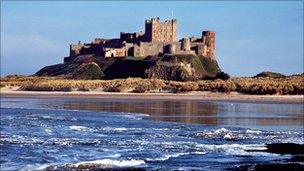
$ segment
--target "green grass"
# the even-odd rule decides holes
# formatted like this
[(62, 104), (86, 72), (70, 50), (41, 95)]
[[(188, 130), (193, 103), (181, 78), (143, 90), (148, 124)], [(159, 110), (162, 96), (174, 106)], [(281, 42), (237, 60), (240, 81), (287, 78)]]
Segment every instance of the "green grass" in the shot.
[(213, 76), (217, 76), (215, 75), (220, 72), (220, 71), (217, 61), (206, 57), (200, 56), (198, 56), (199, 59), (205, 71), (207, 76), (209, 75)]

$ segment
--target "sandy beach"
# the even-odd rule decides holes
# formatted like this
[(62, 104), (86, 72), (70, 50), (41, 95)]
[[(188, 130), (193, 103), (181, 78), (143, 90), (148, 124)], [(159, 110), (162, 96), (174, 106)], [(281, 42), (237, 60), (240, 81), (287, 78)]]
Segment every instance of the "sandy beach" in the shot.
[(248, 95), (242, 94), (235, 92), (228, 93), (208, 92), (206, 91), (200, 92), (176, 93), (140, 93), (118, 92), (114, 92), (92, 91), (73, 91), (69, 92), (55, 91), (21, 91), (14, 89), (1, 89), (1, 97), (28, 97), (51, 98), (94, 98), (109, 99), (142, 100), (194, 100), (217, 101), (233, 101), (267, 103), (285, 103), (304, 104), (304, 95)]

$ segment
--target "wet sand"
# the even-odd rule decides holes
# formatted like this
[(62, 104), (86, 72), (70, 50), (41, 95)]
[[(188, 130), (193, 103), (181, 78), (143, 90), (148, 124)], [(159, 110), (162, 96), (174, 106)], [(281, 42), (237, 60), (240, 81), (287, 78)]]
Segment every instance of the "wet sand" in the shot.
[(304, 104), (304, 95), (248, 95), (242, 94), (235, 92), (228, 93), (208, 92), (199, 92), (177, 93), (139, 93), (117, 92), (113, 92), (91, 91), (84, 92), (78, 91), (65, 92), (53, 91), (20, 91), (13, 89), (1, 89), (1, 97), (35, 97), (52, 98), (56, 97), (61, 98), (93, 98), (108, 99), (139, 100), (143, 99), (144, 100), (194, 100), (217, 101), (231, 101), (242, 102), (273, 103), (283, 103)]

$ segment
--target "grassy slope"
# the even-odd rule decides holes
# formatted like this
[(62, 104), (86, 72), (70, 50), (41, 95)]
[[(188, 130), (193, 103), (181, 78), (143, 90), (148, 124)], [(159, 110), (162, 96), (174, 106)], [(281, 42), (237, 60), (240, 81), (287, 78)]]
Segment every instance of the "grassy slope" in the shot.
[(196, 70), (201, 72), (203, 74), (203, 78), (204, 76), (211, 77), (215, 77), (218, 72), (220, 72), (220, 69), (218, 65), (216, 60), (213, 60), (207, 57), (202, 56), (188, 55), (175, 55), (177, 58), (178, 62), (186, 62), (191, 63), (191, 64)]

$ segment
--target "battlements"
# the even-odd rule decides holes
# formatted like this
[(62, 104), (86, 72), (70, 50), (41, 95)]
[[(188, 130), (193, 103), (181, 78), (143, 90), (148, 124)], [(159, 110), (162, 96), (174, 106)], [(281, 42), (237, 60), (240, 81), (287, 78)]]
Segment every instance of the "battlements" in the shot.
[(160, 18), (158, 17), (154, 18), (153, 18), (145, 20), (145, 24), (146, 23), (159, 22), (160, 20)]
[(215, 37), (215, 32), (213, 31), (203, 31), (202, 33), (202, 37), (203, 36)]
[(120, 37), (115, 39), (95, 38), (92, 43), (84, 43), (78, 42), (78, 44), (70, 44), (70, 56), (65, 59), (71, 60), (76, 57), (80, 55), (86, 55), (91, 54), (100, 56), (105, 57), (115, 57), (134, 56), (141, 57), (152, 56), (156, 56), (167, 53), (172, 54), (193, 54), (202, 55), (210, 58), (215, 59), (215, 31), (203, 31), (201, 37), (187, 37), (177, 41), (177, 20), (175, 19), (161, 21), (159, 17), (158, 17), (145, 20), (145, 30), (143, 31), (128, 33), (124, 32), (120, 32)]
[(146, 20), (145, 25), (145, 41), (148, 42), (172, 42), (176, 41), (177, 33), (177, 19), (167, 20), (163, 22), (162, 23), (158, 17), (156, 18), (152, 18), (148, 20)]

